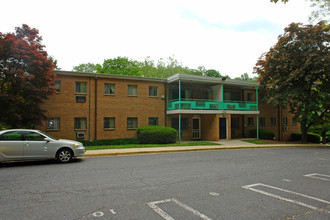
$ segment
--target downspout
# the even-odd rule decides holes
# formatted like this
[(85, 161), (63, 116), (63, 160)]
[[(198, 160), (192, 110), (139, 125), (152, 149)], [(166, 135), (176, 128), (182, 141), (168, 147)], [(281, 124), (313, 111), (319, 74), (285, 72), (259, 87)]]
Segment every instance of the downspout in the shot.
[[(245, 127), (244, 125), (245, 121), (245, 116), (246, 115), (242, 114), (242, 135), (244, 139), (245, 137)], [(242, 101), (244, 102), (245, 101), (244, 94), (244, 88), (242, 91)]]
[[(259, 138), (259, 112), (257, 115), (257, 141)], [(257, 111), (259, 111), (258, 104), (258, 87), (256, 87), (256, 97)]]
[(90, 134), (91, 136), (90, 125), (90, 121), (91, 105), (91, 77), (89, 77), (89, 103), (88, 107), (89, 105), (88, 109), (89, 113), (88, 114), (88, 139), (91, 140)]
[[(179, 78), (179, 112), (182, 112), (180, 111), (181, 109), (181, 81)], [(179, 113), (179, 145), (181, 142), (181, 113)]]
[(95, 76), (95, 117), (94, 121), (95, 119), (94, 124), (95, 122), (94, 127), (94, 140), (97, 140), (97, 76)]
[(165, 117), (164, 116), (165, 122), (165, 128), (167, 125), (167, 84), (165, 81), (164, 85), (165, 91), (164, 95), (165, 93), (165, 98), (164, 103), (165, 101), (165, 107), (164, 111)]

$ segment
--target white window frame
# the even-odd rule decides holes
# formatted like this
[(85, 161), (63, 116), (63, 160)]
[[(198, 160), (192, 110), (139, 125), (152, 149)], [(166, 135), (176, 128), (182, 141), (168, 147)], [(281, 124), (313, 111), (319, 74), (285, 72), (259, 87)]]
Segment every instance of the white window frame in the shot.
[[(115, 117), (104, 117), (104, 130), (114, 130), (115, 128)], [(106, 127), (106, 120), (109, 120), (109, 122), (107, 122), (109, 125), (109, 127)]]
[[(111, 83), (104, 83), (104, 95), (115, 95), (115, 84)], [(109, 86), (109, 88), (106, 87)]]
[[(75, 94), (87, 94), (87, 82), (76, 81), (75, 84)], [(81, 91), (83, 87), (82, 88), (82, 84), (85, 84), (85, 91)], [(79, 89), (79, 91), (76, 90)]]
[[(136, 90), (138, 90), (138, 86), (136, 85), (128, 85), (127, 88), (127, 95), (131, 97), (136, 97), (138, 95), (138, 91)], [(135, 93), (135, 94), (132, 93), (136, 92)], [(136, 89), (133, 89), (134, 88)]]
[(60, 117), (51, 117), (47, 119), (46, 124), (46, 130), (49, 131), (56, 131), (60, 130)]
[[(156, 86), (149, 86), (149, 97), (158, 97), (158, 87)], [(152, 94), (155, 92), (157, 94)]]

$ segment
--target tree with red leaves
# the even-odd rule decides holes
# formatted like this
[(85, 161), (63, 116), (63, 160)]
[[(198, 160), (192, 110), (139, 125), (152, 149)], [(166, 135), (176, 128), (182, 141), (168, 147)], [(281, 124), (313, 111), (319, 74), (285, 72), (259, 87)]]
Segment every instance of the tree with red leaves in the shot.
[(25, 24), (21, 27), (15, 27), (16, 33), (10, 33), (2, 34), (0, 31), (0, 127), (13, 128), (33, 128), (34, 124), (39, 124), (45, 116), (44, 111), (40, 108), (39, 104), (43, 102), (48, 96), (55, 93), (53, 86), (55, 77), (54, 70), (55, 66), (52, 59), (49, 59), (47, 53), (44, 49), (45, 46), (41, 44), (42, 38), (39, 34), (39, 30), (32, 28)]

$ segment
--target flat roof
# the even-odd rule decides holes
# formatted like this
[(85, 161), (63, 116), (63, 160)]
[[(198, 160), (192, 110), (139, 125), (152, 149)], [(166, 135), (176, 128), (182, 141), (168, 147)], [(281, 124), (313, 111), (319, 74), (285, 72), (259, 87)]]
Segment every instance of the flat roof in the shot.
[(166, 83), (168, 79), (164, 78), (159, 78), (145, 77), (137, 76), (123, 75), (113, 74), (97, 73), (83, 72), (69, 71), (55, 70), (54, 73), (59, 75), (76, 76), (88, 77), (99, 78), (97, 77), (104, 78), (120, 79), (133, 80), (146, 81), (161, 82)]
[(167, 82), (170, 83), (178, 82), (180, 80), (181, 82), (196, 83), (215, 84), (234, 85), (242, 87), (257, 87), (261, 84), (258, 82), (249, 81), (241, 80), (229, 79), (225, 77), (211, 77), (194, 75), (182, 74), (176, 74), (172, 76), (167, 78)]
[(174, 75), (167, 78), (157, 78), (147, 77), (135, 76), (123, 75), (113, 74), (97, 73), (83, 72), (69, 71), (55, 70), (54, 73), (60, 75), (74, 76), (91, 77), (96, 78), (100, 77), (101, 78), (124, 79), (129, 80), (148, 81), (157, 82), (170, 83), (174, 83), (179, 81), (188, 83), (192, 83), (207, 84), (216, 85), (220, 84), (244, 87), (259, 87), (260, 83), (259, 82), (247, 81), (241, 80), (229, 79), (225, 77), (211, 77), (194, 75), (184, 74), (179, 73)]

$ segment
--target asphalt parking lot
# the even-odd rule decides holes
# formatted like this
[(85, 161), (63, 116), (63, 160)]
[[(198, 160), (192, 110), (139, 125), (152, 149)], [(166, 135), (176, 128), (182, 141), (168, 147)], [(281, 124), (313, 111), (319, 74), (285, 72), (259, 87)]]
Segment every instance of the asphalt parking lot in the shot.
[(83, 158), (69, 164), (57, 164), (53, 162), (32, 162), (0, 165), (0, 173), (2, 177), (0, 183), (0, 206), (1, 218), (6, 219), (162, 219), (330, 219), (330, 150), (326, 148), (283, 148), (281, 149), (255, 149), (212, 151), (126, 156)]

